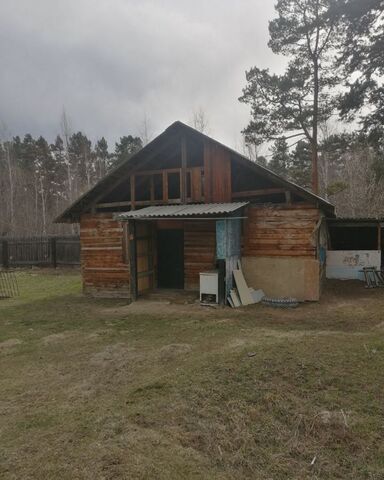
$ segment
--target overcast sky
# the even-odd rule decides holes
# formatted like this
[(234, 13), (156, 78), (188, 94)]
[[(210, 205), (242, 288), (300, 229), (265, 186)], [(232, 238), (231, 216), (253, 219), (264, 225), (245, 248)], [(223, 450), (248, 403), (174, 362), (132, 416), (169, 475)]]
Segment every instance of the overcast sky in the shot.
[(245, 82), (245, 71), (254, 65), (278, 69), (283, 62), (268, 49), (268, 22), (274, 15), (272, 0), (2, 0), (0, 4), (0, 121), (4, 122), (12, 135), (30, 133), (36, 136), (42, 134), (51, 142), (60, 129), (60, 117), (64, 106), (70, 120), (72, 131), (82, 130), (92, 141), (104, 135), (110, 143), (126, 134), (139, 134), (143, 120), (146, 115), (154, 137), (175, 120), (191, 123), (193, 112), (201, 108), (207, 112), (212, 136), (235, 148), (240, 148), (241, 132), (249, 118), (249, 108), (237, 101)]

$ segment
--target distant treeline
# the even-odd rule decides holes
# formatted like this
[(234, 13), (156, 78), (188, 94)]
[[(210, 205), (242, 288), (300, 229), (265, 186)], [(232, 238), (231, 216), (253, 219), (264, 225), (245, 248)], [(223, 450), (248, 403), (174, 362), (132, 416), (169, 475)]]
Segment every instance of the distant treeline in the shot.
[(0, 237), (12, 235), (38, 235), (76, 233), (77, 226), (53, 224), (53, 219), (67, 206), (104, 176), (109, 169), (142, 148), (142, 138), (129, 135), (120, 138), (111, 152), (104, 136), (93, 144), (82, 132), (68, 134), (65, 128), (63, 134), (57, 136), (54, 144), (49, 144), (44, 137), (34, 138), (28, 133), (22, 138), (17, 136), (0, 142)]
[[(120, 138), (111, 152), (104, 136), (93, 144), (81, 131), (70, 135), (58, 135), (54, 143), (50, 144), (41, 136), (36, 139), (27, 133), (22, 139), (18, 136), (0, 143), (0, 236), (21, 235), (72, 234), (77, 232), (77, 225), (56, 224), (52, 221), (72, 202), (104, 176), (110, 169), (143, 147), (141, 138), (129, 135)], [(384, 216), (384, 146), (381, 137), (369, 136), (359, 133), (330, 134), (325, 131), (320, 146), (319, 166), (320, 194), (336, 205), (338, 216)], [(304, 140), (298, 141), (294, 147), (289, 146), (286, 139), (280, 138), (274, 142), (267, 158), (259, 156), (253, 160), (266, 166), (282, 176), (306, 188), (311, 189), (311, 152), (309, 143)]]

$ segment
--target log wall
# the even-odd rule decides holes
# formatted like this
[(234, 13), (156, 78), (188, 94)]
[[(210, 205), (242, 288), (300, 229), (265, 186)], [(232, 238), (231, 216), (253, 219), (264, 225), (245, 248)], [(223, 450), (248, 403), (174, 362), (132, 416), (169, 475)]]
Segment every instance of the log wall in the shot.
[(85, 214), (81, 216), (80, 223), (81, 263), (83, 286), (83, 292), (94, 296), (111, 297), (129, 297), (129, 266), (124, 262), (123, 247), (123, 228), (120, 222), (113, 220), (111, 213), (98, 213), (96, 214)]
[(289, 257), (302, 257), (315, 258), (317, 249), (317, 237), (314, 232), (317, 224), (320, 218), (320, 213), (319, 209), (313, 206), (305, 205), (298, 205), (282, 206), (261, 207), (255, 206), (248, 207), (247, 212), (248, 217), (245, 223), (243, 247), (243, 255), (248, 256)]
[[(314, 207), (301, 205), (295, 206), (280, 206), (248, 206), (247, 217), (244, 226), (242, 257), (248, 257), (301, 258), (316, 261), (317, 241), (316, 229), (320, 216), (319, 210)], [(125, 263), (124, 254), (123, 229), (121, 223), (113, 220), (111, 213), (99, 213), (94, 215), (88, 214), (82, 216), (80, 224), (81, 257), (84, 292), (96, 296), (129, 297), (129, 265)], [(199, 272), (215, 269), (216, 237), (215, 220), (211, 221), (157, 222), (156, 228), (184, 228), (184, 281), (185, 289), (199, 289)], [(156, 268), (156, 260), (155, 255), (151, 264)]]
[(212, 221), (188, 221), (184, 222), (184, 279), (185, 289), (192, 290), (199, 290), (199, 273), (205, 271), (215, 269), (216, 249), (216, 233), (215, 220)]

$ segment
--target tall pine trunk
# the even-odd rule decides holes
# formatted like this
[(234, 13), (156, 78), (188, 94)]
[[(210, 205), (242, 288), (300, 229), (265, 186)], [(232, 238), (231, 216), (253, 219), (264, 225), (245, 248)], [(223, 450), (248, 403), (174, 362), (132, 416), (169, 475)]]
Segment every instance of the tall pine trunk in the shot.
[(318, 60), (316, 57), (314, 60), (314, 87), (313, 110), (313, 115), (312, 138), (311, 146), (312, 166), (312, 189), (315, 194), (319, 193), (318, 166), (318, 124), (319, 102), (319, 75)]

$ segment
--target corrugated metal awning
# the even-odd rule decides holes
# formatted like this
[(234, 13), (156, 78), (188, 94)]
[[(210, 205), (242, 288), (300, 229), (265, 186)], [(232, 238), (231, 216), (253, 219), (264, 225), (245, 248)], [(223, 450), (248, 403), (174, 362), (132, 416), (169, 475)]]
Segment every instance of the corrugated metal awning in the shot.
[(116, 219), (120, 220), (139, 219), (146, 219), (169, 218), (175, 217), (188, 218), (198, 218), (206, 216), (227, 215), (236, 211), (247, 205), (250, 202), (233, 202), (231, 203), (219, 203), (197, 204), (152, 206), (123, 213), (116, 215)]

